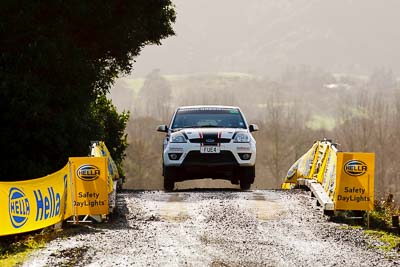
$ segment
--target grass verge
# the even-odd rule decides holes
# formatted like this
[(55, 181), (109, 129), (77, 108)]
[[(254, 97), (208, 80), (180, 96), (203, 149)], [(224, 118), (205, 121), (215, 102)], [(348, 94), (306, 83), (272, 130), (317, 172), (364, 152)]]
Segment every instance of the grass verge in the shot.
[(5, 267), (17, 266), (21, 264), (26, 260), (30, 253), (37, 249), (42, 248), (50, 241), (57, 236), (56, 232), (45, 229), (39, 232), (33, 232), (25, 234), (2, 237), (0, 239), (0, 266)]
[(400, 236), (380, 230), (366, 230), (365, 232), (367, 235), (377, 239), (382, 242), (383, 245), (378, 247), (381, 249), (388, 252), (393, 250), (398, 252), (399, 254), (400, 252)]
[[(374, 201), (374, 210), (370, 212), (369, 219), (370, 217), (369, 228), (371, 229), (366, 229), (368, 225), (367, 216), (366, 212), (360, 211), (344, 211), (336, 213), (338, 215), (333, 218), (334, 221), (347, 224), (344, 226), (339, 227), (344, 230), (349, 229), (357, 229), (361, 228), (365, 229), (364, 233), (371, 238), (378, 241), (382, 245), (375, 245), (373, 246), (388, 252), (390, 251), (394, 251), (400, 254), (400, 236), (398, 231), (392, 223), (392, 216), (400, 215), (400, 207), (396, 205), (392, 194), (389, 194), (384, 198)], [(361, 219), (354, 219), (359, 218)]]

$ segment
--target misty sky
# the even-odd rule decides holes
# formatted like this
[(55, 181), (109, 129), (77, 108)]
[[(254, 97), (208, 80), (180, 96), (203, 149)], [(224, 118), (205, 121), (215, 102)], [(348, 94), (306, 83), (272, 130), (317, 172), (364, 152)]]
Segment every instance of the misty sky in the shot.
[(392, 68), (397, 75), (400, 70), (400, 15), (400, 0), (337, 0), (333, 1), (319, 0), (195, 0), (175, 0), (177, 19), (175, 26), (176, 36), (164, 40), (162, 46), (148, 46), (142, 52), (134, 66), (133, 77), (142, 77), (154, 69), (159, 68), (163, 74), (180, 74), (204, 72), (245, 72), (259, 74), (278, 74), (289, 65), (306, 65), (323, 68), (328, 71), (361, 74), (369, 74), (376, 68)]

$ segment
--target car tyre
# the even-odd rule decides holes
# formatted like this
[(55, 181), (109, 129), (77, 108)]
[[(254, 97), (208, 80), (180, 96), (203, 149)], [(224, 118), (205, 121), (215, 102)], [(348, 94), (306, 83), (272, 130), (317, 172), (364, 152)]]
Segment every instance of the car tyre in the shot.
[(251, 186), (251, 183), (246, 180), (248, 179), (241, 179), (240, 182), (240, 186), (241, 190), (249, 190)]
[(174, 181), (170, 179), (166, 178), (164, 178), (164, 189), (167, 191), (173, 191), (174, 187)]
[(176, 170), (172, 167), (165, 167), (163, 168), (164, 182), (164, 189), (167, 191), (172, 191), (174, 188), (174, 178), (176, 174)]
[(254, 181), (255, 175), (255, 166), (251, 166), (249, 167), (240, 167), (238, 170), (238, 175), (240, 183), (240, 188), (243, 190), (249, 190), (251, 186), (251, 185)]

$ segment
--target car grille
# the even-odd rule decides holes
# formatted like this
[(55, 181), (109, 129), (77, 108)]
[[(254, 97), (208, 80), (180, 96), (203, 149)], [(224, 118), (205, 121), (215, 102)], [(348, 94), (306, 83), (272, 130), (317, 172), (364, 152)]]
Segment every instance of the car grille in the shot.
[(201, 153), (198, 151), (190, 151), (183, 161), (183, 165), (233, 165), (237, 165), (238, 164), (232, 152), (228, 151), (222, 151), (219, 153), (213, 154), (215, 153)]
[(215, 141), (211, 142), (207, 142), (206, 138), (196, 138), (194, 139), (193, 139), (188, 140), (192, 143), (198, 143), (211, 144), (215, 144), (213, 145), (220, 143), (231, 143), (229, 142), (233, 139), (227, 138), (220, 138), (212, 139)]

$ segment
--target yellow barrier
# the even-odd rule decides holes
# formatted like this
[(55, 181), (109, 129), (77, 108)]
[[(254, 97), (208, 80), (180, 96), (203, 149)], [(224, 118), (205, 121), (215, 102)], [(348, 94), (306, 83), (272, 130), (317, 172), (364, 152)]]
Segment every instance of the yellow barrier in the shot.
[(108, 177), (107, 175), (108, 191), (109, 193), (113, 192), (114, 189), (115, 191), (116, 184), (114, 187), (114, 183), (120, 178), (119, 175), (118, 169), (109, 152), (109, 151), (103, 141), (93, 141), (91, 145), (91, 150), (90, 155), (93, 157), (107, 157)]
[[(31, 180), (14, 182), (0, 182), (0, 236), (22, 233), (40, 229), (56, 224), (72, 216), (85, 215), (107, 215), (109, 211), (110, 180), (112, 192), (112, 177), (109, 173), (110, 167), (109, 163), (111, 158), (103, 142), (103, 147), (107, 157), (100, 157), (96, 156), (92, 157), (70, 158), (68, 164), (60, 170), (47, 176)], [(116, 175), (113, 169), (114, 177)]]
[(67, 164), (63, 169), (48, 176), (32, 180), (16, 182), (0, 182), (0, 236), (26, 232), (44, 228), (62, 221), (66, 218), (72, 215), (71, 210), (66, 208), (70, 202), (70, 195), (67, 194), (69, 185), (69, 167)]
[(372, 210), (374, 201), (374, 165), (375, 153), (348, 153), (338, 152), (334, 144), (330, 140), (315, 141), (311, 149), (292, 165), (288, 172), (281, 187), (283, 189), (292, 189), (297, 185), (300, 178), (319, 183), (330, 199), (334, 202), (334, 210)]
[(327, 157), (327, 161), (324, 169), (324, 173), (322, 181), (322, 185), (324, 188), (325, 192), (327, 192), (330, 198), (334, 199), (335, 195), (336, 185), (336, 173), (337, 157), (337, 153), (335, 148), (334, 147), (330, 147)]
[(372, 153), (338, 153), (338, 165), (340, 168), (337, 172), (337, 186), (335, 198), (334, 197), (336, 210), (373, 210), (374, 206), (374, 165), (375, 155)]
[(107, 157), (108, 161), (108, 173), (113, 180), (117, 180), (120, 178), (119, 175), (118, 169), (107, 148), (104, 143), (105, 142), (99, 141), (94, 141), (96, 142), (92, 142), (91, 152), (91, 156), (96, 157)]
[(108, 202), (107, 167), (107, 157), (75, 157), (69, 159), (71, 164), (73, 191), (72, 197), (73, 215), (99, 215), (108, 214), (109, 203)]
[(311, 149), (310, 149), (292, 165), (288, 172), (284, 182), (281, 189), (290, 189), (297, 183), (297, 179), (301, 178), (312, 179), (314, 175), (316, 168), (318, 158), (318, 151), (320, 144), (319, 140), (318, 142), (315, 142)]

